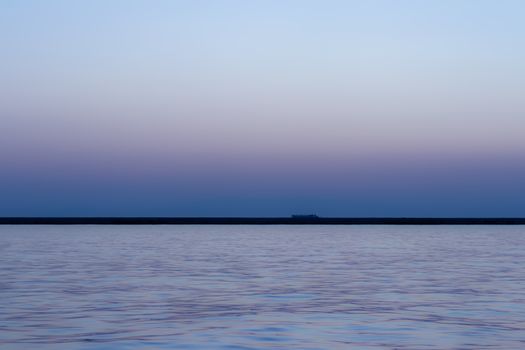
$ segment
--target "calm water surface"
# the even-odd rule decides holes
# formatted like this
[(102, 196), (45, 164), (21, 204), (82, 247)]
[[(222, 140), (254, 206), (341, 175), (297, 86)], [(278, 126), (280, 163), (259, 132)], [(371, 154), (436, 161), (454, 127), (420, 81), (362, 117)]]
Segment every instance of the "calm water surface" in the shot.
[(11, 349), (340, 349), (525, 349), (525, 227), (515, 226), (125, 226), (0, 226), (0, 349)]

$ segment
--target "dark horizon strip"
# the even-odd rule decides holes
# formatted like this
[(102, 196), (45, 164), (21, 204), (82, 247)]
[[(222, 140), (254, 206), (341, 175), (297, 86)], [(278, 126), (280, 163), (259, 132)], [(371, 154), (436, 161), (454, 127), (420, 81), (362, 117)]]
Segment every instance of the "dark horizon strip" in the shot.
[(525, 218), (415, 218), (393, 217), (330, 217), (308, 218), (276, 217), (0, 217), (0, 225), (525, 225)]

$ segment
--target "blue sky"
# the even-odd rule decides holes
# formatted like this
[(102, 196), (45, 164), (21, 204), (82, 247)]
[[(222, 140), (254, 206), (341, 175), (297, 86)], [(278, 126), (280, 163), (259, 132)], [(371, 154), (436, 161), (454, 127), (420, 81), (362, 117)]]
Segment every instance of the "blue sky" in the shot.
[(0, 176), (0, 215), (273, 215), (312, 212), (327, 216), (525, 216), (524, 186), (525, 74), (525, 25), (521, 17), (525, 9), (523, 1), (53, 1), (4, 1), (0, 1), (0, 103), (0, 158), (3, 167)]

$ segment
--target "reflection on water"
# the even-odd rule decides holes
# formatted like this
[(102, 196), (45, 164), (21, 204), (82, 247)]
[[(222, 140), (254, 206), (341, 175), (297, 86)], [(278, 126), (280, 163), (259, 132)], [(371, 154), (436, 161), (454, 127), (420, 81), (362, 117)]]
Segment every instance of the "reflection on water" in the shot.
[(525, 349), (525, 227), (480, 226), (189, 226), (2, 226), (0, 230), (0, 349), (328, 349)]

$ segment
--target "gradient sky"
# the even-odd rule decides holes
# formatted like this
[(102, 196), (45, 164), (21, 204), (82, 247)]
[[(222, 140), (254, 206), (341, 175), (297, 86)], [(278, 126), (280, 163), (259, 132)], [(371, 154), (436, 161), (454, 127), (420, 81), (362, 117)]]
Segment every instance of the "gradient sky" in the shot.
[(75, 1), (0, 0), (0, 216), (81, 216), (85, 215), (162, 216), (287, 216), (294, 213), (316, 213), (323, 216), (525, 216), (525, 2), (520, 0), (359, 1), (299, 0)]

